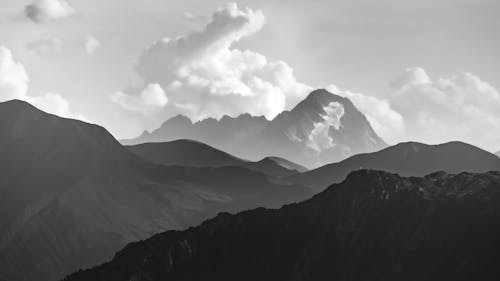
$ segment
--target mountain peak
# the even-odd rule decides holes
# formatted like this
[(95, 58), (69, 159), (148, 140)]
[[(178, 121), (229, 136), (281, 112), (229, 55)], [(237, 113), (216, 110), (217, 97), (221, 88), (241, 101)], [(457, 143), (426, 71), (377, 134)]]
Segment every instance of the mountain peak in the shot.
[(387, 146), (383, 140), (377, 135), (366, 118), (354, 105), (349, 99), (329, 92), (325, 89), (318, 89), (313, 91), (290, 111), (283, 111), (271, 121), (262, 116), (253, 116), (247, 113), (234, 117), (225, 115), (218, 120), (211, 118), (192, 123), (189, 118), (179, 115), (164, 122), (162, 126), (150, 134), (130, 140), (122, 140), (122, 144), (130, 145), (148, 142), (163, 142), (178, 139), (195, 139), (222, 150), (238, 157), (255, 161), (270, 155), (278, 156), (307, 167), (314, 167), (342, 160), (354, 154), (376, 151)]
[(291, 110), (292, 112), (297, 111), (302, 111), (305, 109), (313, 110), (322, 111), (323, 107), (328, 106), (332, 102), (347, 103), (350, 107), (352, 104), (348, 99), (332, 93), (324, 89), (318, 89), (313, 91), (302, 101), (293, 109)]
[(17, 99), (12, 99), (14, 100), (9, 100), (4, 102), (0, 102), (0, 107), (2, 111), (18, 112), (21, 113), (25, 114), (29, 112), (30, 113), (42, 113), (49, 114), (47, 113), (42, 111), (31, 104), (25, 101)]

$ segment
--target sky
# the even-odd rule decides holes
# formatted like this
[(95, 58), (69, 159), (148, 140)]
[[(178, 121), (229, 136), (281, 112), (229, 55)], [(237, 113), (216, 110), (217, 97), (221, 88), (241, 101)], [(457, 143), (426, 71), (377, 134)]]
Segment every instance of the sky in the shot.
[(243, 113), (266, 116), (269, 120), (283, 110), (290, 109), (314, 88), (326, 88), (337, 94), (349, 97), (366, 116), (379, 135), (390, 144), (411, 140), (429, 143), (439, 143), (454, 140), (465, 141), (491, 151), (500, 150), (500, 35), (500, 2), (495, 0), (353, 0), (337, 1), (262, 0), (232, 2), (211, 0), (198, 1), (132, 0), (0, 0), (0, 101), (16, 98), (25, 100), (48, 112), (103, 125), (118, 139), (138, 136), (144, 129), (153, 130), (173, 115), (184, 114), (194, 121), (209, 117), (219, 118), (225, 114), (233, 116)]

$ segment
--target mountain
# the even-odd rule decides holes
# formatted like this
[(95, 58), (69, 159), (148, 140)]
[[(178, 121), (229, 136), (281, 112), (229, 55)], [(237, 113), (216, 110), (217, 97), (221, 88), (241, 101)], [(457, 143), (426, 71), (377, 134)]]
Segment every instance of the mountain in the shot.
[(285, 159), (274, 157), (267, 157), (257, 162), (253, 162), (238, 158), (210, 146), (197, 141), (187, 140), (178, 140), (174, 141), (161, 143), (147, 143), (126, 147), (132, 152), (146, 159), (156, 163), (170, 166), (175, 165), (179, 166), (198, 167), (221, 167), (230, 166), (243, 167), (269, 175), (279, 177), (288, 176), (300, 172), (305, 171), (305, 168), (299, 165)]
[(289, 170), (296, 171), (301, 173), (309, 170), (305, 167), (296, 163), (290, 161), (284, 158), (277, 157), (271, 156), (272, 157), (267, 157), (262, 160), (266, 160), (266, 159), (274, 162), (275, 164), (280, 166)]
[(310, 200), (297, 204), (288, 205), (278, 210), (269, 210), (262, 208), (233, 215), (223, 213), (197, 227), (182, 231), (171, 231), (159, 234), (144, 241), (132, 243), (116, 254), (112, 261), (88, 270), (77, 272), (67, 277), (64, 281), (80, 281), (103, 280), (111, 281), (132, 280), (142, 281), (171, 280), (237, 280), (241, 281), (268, 280), (276, 281), (301, 280), (406, 280), (410, 281), (445, 280), (497, 280), (500, 273), (500, 172), (491, 172), (483, 174), (464, 173), (453, 175), (440, 172), (421, 178), (406, 178), (385, 172), (362, 170), (350, 174), (344, 182), (332, 186)]
[(124, 144), (129, 145), (150, 142), (162, 142), (180, 139), (191, 139), (199, 141), (227, 152), (238, 157), (255, 161), (271, 155), (284, 158), (308, 167), (315, 167), (342, 160), (352, 155), (360, 153), (376, 151), (386, 147), (385, 143), (374, 131), (366, 118), (352, 103), (349, 99), (332, 94), (325, 90), (321, 89), (312, 92), (291, 111), (284, 111), (271, 121), (263, 117), (253, 117), (248, 114), (244, 114), (234, 118), (225, 116), (219, 120), (211, 118), (194, 123), (188, 118), (180, 115), (168, 120), (159, 128), (151, 133), (145, 132), (138, 138), (120, 141)]
[(318, 191), (322, 190), (331, 184), (341, 182), (350, 172), (361, 169), (370, 169), (381, 170), (399, 174), (405, 176), (422, 176), (437, 171), (444, 171), (449, 173), (472, 172), (477, 172), (500, 171), (500, 159), (494, 155), (488, 152), (468, 144), (460, 142), (452, 142), (436, 145), (430, 145), (412, 142), (398, 144), (387, 148), (377, 152), (356, 155), (340, 162), (323, 166), (314, 170), (291, 176), (287, 179), (293, 182), (300, 183), (311, 187)]
[(309, 188), (287, 183), (281, 180), (242, 167), (200, 168), (174, 166), (168, 167), (150, 162), (132, 153), (120, 144), (102, 127), (45, 113), (24, 102), (18, 101), (0, 102), (0, 280), (18, 281), (25, 280), (55, 280), (79, 268), (103, 262), (128, 242), (147, 238), (155, 233), (172, 229), (183, 229), (197, 224), (221, 211), (235, 212), (262, 206), (277, 208), (284, 204), (309, 198), (312, 194)]
[(500, 157), (500, 152), (499, 150), (496, 154), (496, 155)]

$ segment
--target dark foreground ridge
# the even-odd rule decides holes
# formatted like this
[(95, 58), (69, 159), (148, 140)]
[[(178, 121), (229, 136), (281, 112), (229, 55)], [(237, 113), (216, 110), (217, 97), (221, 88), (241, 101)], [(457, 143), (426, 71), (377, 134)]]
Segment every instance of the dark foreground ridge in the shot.
[(78, 272), (66, 278), (64, 281), (187, 280), (361, 280), (498, 280), (500, 273), (500, 172), (490, 172), (481, 174), (463, 173), (456, 175), (439, 172), (420, 178), (407, 178), (385, 172), (362, 170), (350, 174), (344, 182), (334, 185), (311, 199), (301, 203), (288, 205), (278, 210), (269, 210), (262, 208), (233, 215), (223, 213), (197, 227), (182, 231), (171, 231), (156, 235), (147, 240), (130, 244), (116, 255), (112, 261), (92, 269)]

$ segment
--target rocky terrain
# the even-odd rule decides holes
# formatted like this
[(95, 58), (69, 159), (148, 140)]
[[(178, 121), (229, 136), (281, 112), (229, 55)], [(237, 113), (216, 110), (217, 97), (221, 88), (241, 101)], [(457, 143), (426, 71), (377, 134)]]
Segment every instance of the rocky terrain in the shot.
[(291, 111), (284, 111), (270, 121), (262, 117), (256, 117), (245, 114), (234, 118), (225, 116), (219, 120), (213, 119), (207, 119), (193, 123), (187, 117), (177, 116), (168, 120), (159, 128), (151, 133), (145, 132), (137, 138), (128, 140), (121, 140), (122, 144), (131, 145), (150, 142), (163, 142), (181, 139), (190, 139), (202, 142), (236, 156), (253, 161), (257, 161), (270, 155), (284, 158), (309, 168), (314, 168), (330, 163), (339, 161), (356, 154), (376, 151), (386, 147), (385, 142), (377, 135), (364, 115), (354, 106), (350, 100), (321, 89), (312, 92)]
[(497, 280), (500, 275), (500, 172), (449, 174), (439, 172), (423, 177), (402, 177), (391, 173), (368, 170), (361, 170), (350, 174), (342, 183), (333, 185), (310, 200), (297, 204), (288, 205), (278, 210), (270, 210), (262, 208), (233, 215), (225, 213), (196, 227), (183, 231), (170, 231), (156, 235), (149, 239), (130, 244), (115, 255), (114, 260), (91, 269), (77, 272), (67, 277), (64, 281), (183, 280), (274, 280), (410, 280)]

